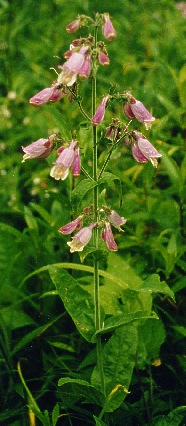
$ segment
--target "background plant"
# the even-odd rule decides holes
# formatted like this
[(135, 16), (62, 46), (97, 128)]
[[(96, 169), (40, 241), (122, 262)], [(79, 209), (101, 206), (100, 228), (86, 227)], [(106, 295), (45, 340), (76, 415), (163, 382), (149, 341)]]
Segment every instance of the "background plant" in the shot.
[[(37, 297), (54, 288), (46, 275), (37, 275), (18, 290), (18, 286), (28, 273), (44, 265), (59, 262), (68, 256), (68, 250), (61, 246), (61, 238), (56, 231), (63, 224), (69, 221), (67, 188), (62, 195), (48, 176), (48, 168), (35, 162), (24, 167), (21, 163), (22, 154), (19, 147), (37, 139), (50, 124), (51, 132), (58, 130), (61, 125), (61, 110), (65, 115), (66, 103), (45, 106), (40, 114), (27, 105), (27, 99), (51, 82), (51, 61), (55, 68), (59, 61), (52, 56), (61, 54), (68, 46), (69, 35), (64, 34), (64, 27), (75, 17), (75, 10), (70, 17), (66, 3), (40, 3), (36, 11), (33, 2), (25, 2), (23, 9), (18, 2), (10, 5), (4, 1), (1, 8), (3, 42), (1, 46), (3, 65), (1, 73), (2, 97), (2, 132), (1, 213), (2, 217), (1, 232), (2, 264), (1, 310), (2, 348), (2, 390), (3, 400), (2, 419), (7, 424), (20, 424), (28, 414), (17, 374), (17, 360), (23, 357), (28, 358), (22, 367), (24, 376), (41, 409), (51, 411), (57, 400), (61, 401), (58, 395), (57, 381), (63, 374), (69, 376), (69, 368), (73, 376), (89, 379), (92, 361), (79, 372), (75, 371), (79, 364), (78, 355), (83, 360), (93, 347), (79, 339), (73, 326), (66, 314), (60, 319), (62, 308), (55, 296), (42, 298)], [(184, 81), (184, 19), (172, 2), (160, 2), (158, 7), (147, 2), (136, 2), (135, 6), (122, 1), (115, 11), (115, 5), (82, 5), (76, 2), (77, 13), (91, 14), (94, 8), (100, 12), (107, 10), (111, 15), (119, 37), (109, 48), (109, 58), (114, 60), (116, 66), (108, 67), (100, 77), (103, 92), (107, 92), (109, 83), (119, 80), (122, 70), (125, 88), (133, 88), (136, 98), (149, 105), (153, 104), (153, 110), (158, 118), (151, 131), (151, 141), (161, 148), (163, 155), (160, 168), (155, 178), (153, 170), (148, 165), (138, 166), (123, 146), (120, 152), (115, 151), (109, 171), (114, 171), (117, 163), (117, 176), (121, 178), (124, 202), (120, 212), (128, 219), (125, 236), (117, 239), (122, 257), (122, 266), (128, 274), (127, 281), (134, 283), (136, 275), (143, 279), (148, 275), (157, 271), (176, 292), (176, 306), (168, 298), (155, 297), (155, 310), (162, 319), (165, 329), (160, 334), (162, 364), (158, 368), (150, 365), (160, 350), (155, 348), (146, 358), (145, 365), (140, 359), (133, 378), (131, 390), (124, 403), (108, 420), (112, 424), (119, 424), (122, 415), (128, 424), (144, 424), (147, 417), (143, 402), (144, 392), (157, 425), (158, 415), (167, 414), (176, 406), (183, 405), (184, 337), (183, 303), (184, 273), (185, 268), (184, 253), (184, 197), (185, 167), (184, 142), (185, 114)], [(76, 410), (76, 403), (73, 408), (74, 415), (62, 418), (67, 423), (75, 417), (84, 424), (92, 421), (92, 405)], [(111, 314), (120, 312), (123, 302), (121, 294), (112, 305)], [(113, 208), (118, 209), (118, 190), (121, 195), (121, 188), (110, 184), (110, 198), (115, 194), (116, 204)], [(107, 272), (115, 266), (117, 271), (119, 259), (112, 255), (107, 265)], [(70, 121), (66, 115), (63, 124), (64, 137), (69, 138)], [(76, 107), (72, 103), (71, 110), (75, 126), (78, 121)], [(84, 97), (88, 100), (90, 96), (86, 86)], [(134, 305), (133, 294), (129, 293), (130, 304)], [(61, 24), (60, 12), (63, 12), (64, 25)], [(66, 336), (67, 323), (72, 332)], [(52, 13), (56, 22), (48, 21)], [(38, 362), (33, 364), (33, 359), (36, 353)], [(61, 343), (61, 329), (65, 338)], [(178, 424), (182, 422), (177, 411)], [(151, 395), (152, 384), (154, 389), (153, 399)], [(76, 278), (84, 279), (76, 272)], [(85, 145), (89, 137), (87, 130)], [(123, 60), (121, 64), (121, 44)], [(152, 347), (152, 339), (147, 347)], [(42, 52), (40, 47), (42, 33)], [(149, 13), (154, 19), (148, 19)]]

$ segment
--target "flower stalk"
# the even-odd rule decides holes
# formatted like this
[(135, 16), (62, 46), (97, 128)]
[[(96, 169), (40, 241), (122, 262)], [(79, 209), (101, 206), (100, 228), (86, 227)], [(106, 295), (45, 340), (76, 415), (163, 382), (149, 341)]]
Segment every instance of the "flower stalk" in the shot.
[[(94, 272), (94, 304), (95, 326), (95, 330), (99, 331), (101, 327), (100, 310), (100, 303), (99, 280), (99, 262), (96, 255), (93, 262)], [(101, 388), (103, 393), (105, 393), (104, 374), (103, 370), (102, 351), (101, 336), (97, 334), (96, 341), (97, 363), (100, 378)], [(93, 171), (93, 177), (94, 181), (98, 183), (98, 177), (97, 156), (97, 126), (93, 126)], [(98, 222), (98, 197), (99, 195), (98, 184), (93, 188), (93, 204), (94, 222)], [(96, 115), (95, 114), (96, 108), (96, 69), (93, 74), (92, 81), (92, 116)], [(93, 229), (93, 240), (95, 249), (98, 249), (98, 228)], [(97, 45), (97, 31), (98, 27), (95, 25), (95, 32), (94, 36), (95, 44), (95, 50)]]

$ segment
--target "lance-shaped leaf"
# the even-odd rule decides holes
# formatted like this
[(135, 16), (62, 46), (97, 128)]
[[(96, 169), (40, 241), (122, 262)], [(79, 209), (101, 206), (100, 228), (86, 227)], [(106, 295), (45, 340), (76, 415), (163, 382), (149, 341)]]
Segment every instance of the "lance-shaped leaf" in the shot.
[(105, 402), (105, 398), (104, 394), (86, 381), (77, 379), (65, 378), (61, 378), (58, 383), (58, 386), (62, 387), (60, 391), (60, 392), (62, 396), (63, 404), (67, 407), (65, 408), (69, 408), (71, 407), (80, 400), (82, 400), (87, 403), (92, 403), (96, 405), (103, 406)]
[[(116, 330), (113, 336), (107, 342), (103, 350), (103, 365), (107, 398), (104, 409), (105, 412), (112, 412), (120, 406), (128, 392), (135, 364), (137, 344), (138, 340), (137, 335), (137, 329), (136, 325), (127, 325), (126, 327), (122, 327)], [(92, 377), (92, 383), (97, 389), (100, 385), (100, 380), (99, 373), (96, 366), (93, 372)]]
[(94, 321), (94, 305), (92, 296), (78, 284), (74, 278), (66, 271), (62, 269), (53, 266), (49, 266), (49, 271), (51, 278), (64, 304), (65, 308), (71, 317), (75, 324), (78, 330), (87, 341), (91, 342), (93, 336), (95, 332)]

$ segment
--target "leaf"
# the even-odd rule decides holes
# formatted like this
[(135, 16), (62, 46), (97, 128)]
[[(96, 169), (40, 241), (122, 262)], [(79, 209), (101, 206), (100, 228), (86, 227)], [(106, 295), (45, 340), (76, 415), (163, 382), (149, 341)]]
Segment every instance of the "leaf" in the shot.
[(120, 200), (122, 199), (122, 188), (121, 181), (119, 177), (113, 174), (108, 172), (104, 172), (100, 180), (99, 181), (99, 185), (104, 184), (109, 184), (111, 182), (115, 181), (115, 186), (119, 196)]
[(144, 281), (140, 290), (142, 292), (156, 293), (160, 293), (165, 294), (165, 295), (171, 297), (175, 302), (175, 297), (173, 292), (165, 282), (165, 281), (160, 282), (160, 278), (159, 275), (155, 274), (152, 274)]
[(72, 204), (75, 208), (78, 204), (80, 204), (82, 200), (87, 193), (89, 191), (94, 188), (97, 184), (97, 183), (88, 179), (83, 179), (75, 188), (72, 193), (72, 197), (71, 202), (72, 200)]
[(148, 319), (141, 324), (139, 324), (138, 333), (138, 359), (137, 357), (138, 364), (138, 368), (143, 369), (145, 368), (146, 364), (151, 364), (152, 360), (158, 358), (161, 345), (162, 345), (166, 338), (165, 328), (161, 320), (150, 319), (152, 320)]
[(72, 276), (66, 271), (57, 267), (51, 266), (48, 269), (52, 280), (64, 304), (65, 308), (71, 317), (75, 324), (78, 330), (85, 339), (90, 342), (92, 341), (92, 338), (95, 332), (94, 321), (94, 305), (93, 300), (90, 294), (80, 286)]
[(186, 413), (186, 406), (180, 406), (182, 407), (178, 407), (170, 412), (168, 415), (164, 415), (158, 416), (153, 420), (152, 425), (153, 426), (181, 426), (182, 421), (185, 419)]
[(186, 108), (186, 63), (181, 69), (179, 73), (178, 80), (178, 86), (180, 101), (183, 107)]
[(173, 329), (180, 334), (185, 337), (186, 337), (186, 327), (182, 326), (172, 326)]
[(51, 226), (53, 218), (52, 217), (47, 211), (47, 210), (42, 207), (41, 205), (33, 203), (32, 201), (30, 204), (30, 205), (34, 211), (35, 210), (47, 223), (49, 223)]
[(112, 317), (107, 319), (104, 323), (104, 328), (103, 328), (94, 334), (96, 335), (101, 334), (105, 334), (114, 330), (120, 327), (128, 324), (132, 322), (137, 321), (148, 318), (152, 319), (154, 318), (158, 319), (158, 318), (154, 312), (152, 315), (153, 316), (150, 316), (148, 311), (137, 311), (133, 313), (128, 313)]
[(26, 206), (24, 206), (24, 210), (25, 220), (29, 229), (36, 232), (37, 234), (38, 232), (38, 226), (37, 221), (33, 215), (30, 209)]
[[(152, 298), (149, 293), (145, 294), (139, 293), (139, 290), (142, 284), (142, 280), (135, 272), (133, 268), (117, 254), (113, 253), (110, 253), (108, 258), (107, 265), (107, 272), (115, 277), (115, 282), (113, 281), (111, 282), (109, 278), (105, 277), (104, 285), (100, 287), (100, 294), (102, 303), (106, 313), (110, 315), (117, 315), (122, 313), (133, 312), (141, 310), (149, 310), (149, 314), (151, 312), (152, 304)], [(125, 287), (121, 282), (125, 283)]]
[(78, 379), (65, 378), (61, 378), (58, 383), (58, 386), (62, 386), (63, 387), (60, 391), (63, 403), (68, 408), (72, 407), (78, 401), (83, 399), (84, 402), (88, 403), (92, 403), (100, 406), (104, 406), (105, 398), (104, 394), (86, 381)]
[(52, 426), (56, 426), (56, 424), (58, 420), (60, 412), (59, 408), (59, 404), (56, 404), (53, 409), (52, 412)]
[(96, 426), (107, 426), (104, 422), (97, 417), (95, 416), (93, 416), (93, 417), (96, 422), (96, 424), (95, 422)]
[[(135, 364), (137, 344), (137, 329), (135, 325), (127, 325), (126, 327), (122, 327), (116, 330), (113, 335), (104, 346), (103, 353), (103, 366), (107, 396), (107, 400), (104, 407), (105, 412), (112, 412), (120, 406), (128, 392)], [(100, 378), (98, 370), (96, 366), (93, 372), (91, 382), (97, 389), (100, 385)], [(113, 391), (117, 389), (117, 392)]]

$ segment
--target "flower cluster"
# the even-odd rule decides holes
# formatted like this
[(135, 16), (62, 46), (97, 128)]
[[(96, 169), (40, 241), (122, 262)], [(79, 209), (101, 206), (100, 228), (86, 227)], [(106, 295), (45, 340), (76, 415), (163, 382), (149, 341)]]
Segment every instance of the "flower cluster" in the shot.
[(69, 245), (71, 253), (82, 251), (89, 242), (92, 236), (92, 230), (97, 227), (101, 227), (101, 236), (102, 240), (106, 243), (107, 247), (110, 251), (117, 251), (118, 249), (116, 242), (115, 242), (111, 227), (111, 224), (120, 231), (124, 231), (120, 227), (126, 223), (126, 219), (122, 217), (116, 212), (107, 207), (103, 206), (100, 210), (101, 214), (103, 211), (105, 218), (97, 222), (92, 222), (87, 226), (83, 226), (83, 222), (86, 217), (91, 211), (90, 207), (85, 208), (81, 214), (75, 219), (60, 228), (58, 231), (64, 235), (68, 235), (78, 230), (77, 234), (72, 237), (72, 241), (66, 243)]
[[(57, 151), (58, 157), (53, 166), (50, 172), (50, 176), (58, 180), (65, 180), (68, 175), (70, 167), (72, 167), (72, 175), (77, 178), (80, 174), (81, 167), (80, 156), (80, 152), (78, 142), (73, 139), (68, 147), (64, 146), (60, 147)], [(28, 159), (39, 158), (45, 158), (49, 156), (54, 148), (57, 137), (57, 135), (52, 135), (47, 139), (40, 139), (36, 141), (26, 147), (21, 147), (25, 153), (23, 157), (23, 162)]]
[[(123, 123), (117, 118), (113, 119), (110, 125), (106, 128), (105, 137), (111, 141), (111, 148), (108, 157), (104, 163), (98, 178), (98, 181), (104, 171), (113, 149), (123, 140), (127, 146), (131, 145), (131, 151), (135, 160), (140, 163), (147, 163), (149, 160), (157, 168), (157, 158), (162, 156), (147, 139), (143, 134), (135, 130), (128, 130), (130, 124), (132, 120), (136, 120), (144, 125), (148, 131), (155, 119), (142, 102), (136, 99), (128, 92), (122, 92), (120, 93), (110, 93), (104, 95), (92, 118), (91, 119), (82, 107), (81, 102), (77, 101), (81, 111), (86, 118), (94, 126), (100, 125), (104, 119), (106, 110), (110, 105), (113, 100), (119, 100), (122, 104), (122, 110), (129, 124)], [(78, 100), (78, 90), (77, 79), (87, 79), (90, 75), (94, 76), (94, 72), (97, 68), (97, 64), (104, 66), (108, 65), (110, 62), (104, 42), (99, 40), (96, 44), (93, 36), (90, 35), (86, 38), (81, 38), (73, 40), (69, 48), (64, 54), (65, 62), (59, 66), (59, 72), (57, 78), (50, 87), (45, 88), (31, 98), (29, 102), (34, 106), (41, 106), (49, 102), (55, 103), (59, 101), (68, 94), (70, 102), (72, 99)], [(91, 239), (94, 228), (101, 228), (101, 237), (110, 251), (117, 251), (118, 248), (113, 235), (112, 226), (122, 232), (121, 226), (125, 224), (126, 220), (113, 210), (107, 207), (103, 206), (96, 215), (96, 219), (92, 219), (92, 212), (89, 206), (75, 219), (60, 228), (58, 232), (67, 235), (77, 231), (68, 244), (71, 252), (82, 251)], [(71, 168), (73, 177), (79, 177), (81, 168), (80, 155), (80, 149), (78, 141), (73, 139), (67, 144), (65, 143), (56, 150), (57, 158), (52, 167), (49, 175), (56, 180), (65, 180)], [(97, 27), (101, 25), (102, 34), (107, 41), (111, 41), (117, 36), (108, 13), (100, 14), (96, 14), (95, 21), (85, 15), (81, 15), (66, 27), (67, 32), (72, 34), (82, 27), (90, 23)], [(22, 147), (24, 153), (23, 162), (28, 159), (39, 158), (46, 158), (51, 154), (56, 145), (57, 140), (61, 140), (57, 135), (53, 134), (46, 139), (40, 139), (26, 147)], [(88, 172), (82, 167), (85, 175), (90, 177)]]

